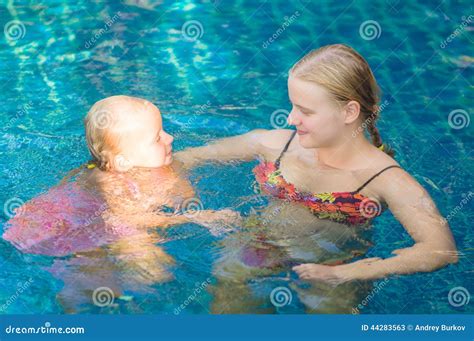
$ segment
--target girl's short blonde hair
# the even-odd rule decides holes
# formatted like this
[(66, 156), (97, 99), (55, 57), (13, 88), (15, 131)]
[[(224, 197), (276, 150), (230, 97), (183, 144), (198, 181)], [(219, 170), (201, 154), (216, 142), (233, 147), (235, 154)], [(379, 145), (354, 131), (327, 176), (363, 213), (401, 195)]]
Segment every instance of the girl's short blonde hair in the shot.
[(108, 171), (113, 169), (115, 159), (120, 152), (119, 141), (120, 137), (114, 129), (114, 125), (116, 124), (117, 118), (100, 100), (92, 106), (85, 119), (85, 126), (87, 146), (92, 156), (92, 162), (100, 169), (104, 171)]

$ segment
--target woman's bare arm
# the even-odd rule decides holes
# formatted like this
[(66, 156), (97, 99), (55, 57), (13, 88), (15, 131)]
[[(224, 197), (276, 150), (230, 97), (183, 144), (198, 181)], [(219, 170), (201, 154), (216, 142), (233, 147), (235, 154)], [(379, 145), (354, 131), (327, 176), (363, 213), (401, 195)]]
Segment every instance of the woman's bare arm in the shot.
[(378, 185), (374, 180), (374, 185), (381, 189), (380, 195), (387, 204), (394, 215), (403, 226), (415, 242), (413, 246), (396, 250), (392, 252), (395, 256), (387, 259), (371, 258), (345, 265), (350, 277), (354, 279), (371, 279), (382, 278), (394, 274), (408, 274), (418, 272), (430, 272), (443, 267), (450, 263), (456, 263), (458, 259), (456, 245), (447, 221), (441, 216), (432, 199), (428, 193), (418, 182), (402, 169), (393, 169), (390, 173), (388, 172)]
[(371, 183), (371, 187), (379, 189), (377, 194), (388, 204), (390, 209), (415, 242), (413, 246), (393, 251), (394, 257), (383, 259), (377, 257), (365, 259), (344, 265), (332, 266), (317, 264), (303, 264), (293, 268), (303, 280), (320, 280), (336, 284), (351, 280), (364, 279), (377, 279), (396, 274), (409, 274), (419, 272), (432, 272), (449, 264), (458, 262), (457, 250), (451, 231), (447, 222), (440, 214), (431, 198), (425, 189), (413, 178), (408, 173), (401, 169), (394, 168), (377, 178)]
[(214, 141), (207, 145), (201, 147), (189, 148), (175, 154), (176, 159), (182, 162), (189, 168), (209, 160), (222, 161), (238, 160), (249, 161), (260, 155), (266, 155), (269, 148), (277, 148), (284, 144), (291, 134), (291, 130), (272, 130), (256, 129), (244, 134)]

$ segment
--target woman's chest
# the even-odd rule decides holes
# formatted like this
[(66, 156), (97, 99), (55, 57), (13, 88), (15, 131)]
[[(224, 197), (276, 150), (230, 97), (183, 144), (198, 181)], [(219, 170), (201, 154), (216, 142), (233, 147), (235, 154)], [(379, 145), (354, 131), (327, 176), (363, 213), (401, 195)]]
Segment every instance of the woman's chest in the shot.
[(360, 183), (363, 176), (363, 171), (355, 171), (336, 169), (320, 164), (312, 155), (304, 154), (297, 154), (293, 153), (284, 156), (281, 160), (279, 169), (279, 173), (285, 182), (291, 184), (299, 191), (312, 193), (335, 192), (350, 192), (356, 190)]

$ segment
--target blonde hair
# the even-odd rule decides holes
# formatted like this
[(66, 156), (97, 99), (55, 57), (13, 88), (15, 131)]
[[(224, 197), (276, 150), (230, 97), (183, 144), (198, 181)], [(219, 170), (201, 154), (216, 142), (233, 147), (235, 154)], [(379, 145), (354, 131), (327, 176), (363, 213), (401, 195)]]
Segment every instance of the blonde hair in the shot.
[(99, 101), (92, 106), (84, 121), (85, 124), (86, 138), (88, 148), (92, 156), (92, 160), (88, 164), (93, 164), (103, 171), (111, 171), (114, 167), (114, 160), (117, 156), (119, 152), (119, 140), (120, 138), (113, 128), (116, 123), (117, 117), (110, 111)]
[(380, 97), (380, 90), (373, 74), (366, 60), (357, 52), (352, 48), (346, 45), (339, 44), (325, 46), (311, 51), (296, 63), (289, 72), (295, 76), (303, 80), (313, 82), (325, 88), (333, 96), (336, 101), (341, 102), (357, 101), (360, 105), (360, 109), (365, 125), (374, 145), (393, 157), (395, 152), (383, 144), (380, 134), (376, 126), (376, 121), (380, 115), (379, 105)]

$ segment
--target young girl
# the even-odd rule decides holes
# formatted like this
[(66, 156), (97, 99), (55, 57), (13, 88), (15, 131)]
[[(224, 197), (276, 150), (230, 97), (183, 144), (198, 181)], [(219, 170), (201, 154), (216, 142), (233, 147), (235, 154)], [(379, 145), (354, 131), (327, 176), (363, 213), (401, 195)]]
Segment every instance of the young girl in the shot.
[(151, 103), (142, 99), (124, 96), (114, 96), (99, 101), (92, 107), (85, 120), (87, 144), (93, 159), (89, 164), (71, 172), (70, 176), (44, 194), (32, 199), (17, 210), (15, 216), (7, 222), (7, 228), (3, 237), (23, 252), (55, 256), (74, 255), (70, 257), (56, 258), (51, 266), (46, 269), (64, 284), (57, 297), (65, 312), (73, 313), (97, 303), (101, 295), (110, 291), (114, 297), (119, 297), (127, 290), (149, 293), (154, 290), (151, 285), (172, 279), (172, 274), (167, 270), (175, 261), (159, 246), (164, 240), (155, 228), (192, 222), (208, 227), (213, 231), (237, 222), (239, 215), (229, 210), (215, 211), (200, 209), (201, 205), (188, 181), (180, 177), (178, 164), (172, 158), (172, 137), (163, 129), (160, 111)]
[[(294, 270), (301, 279), (312, 282), (315, 289), (311, 297), (302, 298), (313, 309), (335, 312), (351, 312), (351, 302), (347, 300), (340, 306), (336, 299), (339, 293), (328, 299), (328, 293), (336, 291), (318, 289), (317, 285), (349, 283), (355, 280), (367, 280), (383, 278), (390, 275), (433, 271), (457, 261), (456, 246), (448, 224), (442, 217), (426, 190), (392, 158), (393, 154), (382, 141), (376, 125), (379, 114), (379, 89), (369, 65), (361, 55), (347, 45), (337, 44), (322, 47), (309, 53), (294, 65), (289, 73), (288, 90), (292, 108), (287, 121), (297, 129), (255, 130), (240, 136), (226, 138), (205, 146), (186, 150), (176, 155), (190, 167), (206, 160), (252, 160), (258, 157), (264, 160), (254, 170), (256, 180), (264, 193), (276, 199), (271, 206), (280, 205), (277, 209), (271, 208), (268, 213), (270, 224), (265, 236), (274, 244), (281, 244), (288, 255), (306, 255), (294, 257)], [(414, 246), (394, 251), (395, 256), (386, 259), (370, 258), (352, 262), (344, 256), (358, 251), (340, 242), (350, 235), (371, 226), (371, 221), (382, 213), (388, 207), (414, 240)], [(314, 257), (300, 247), (302, 243), (291, 245), (285, 239), (303, 236), (311, 228), (315, 231), (324, 231), (332, 244), (339, 244), (339, 251), (325, 251), (316, 239), (312, 247), (317, 251)], [(239, 274), (240, 278), (252, 278), (243, 254), (238, 265), (236, 258), (223, 260), (216, 268), (223, 284), (222, 292), (239, 292), (235, 305), (244, 301), (242, 290), (244, 279), (239, 287), (224, 276), (219, 269), (234, 269), (247, 269), (247, 276)], [(323, 254), (337, 256), (337, 252), (342, 255), (343, 264), (328, 262)], [(291, 226), (279, 223), (288, 220), (289, 215), (296, 222)], [(225, 311), (235, 312), (242, 307), (234, 309), (224, 301)]]
[[(78, 173), (20, 207), (13, 218), (9, 220), (3, 237), (23, 252), (59, 256), (85, 251), (113, 242), (126, 252), (137, 250), (145, 257), (143, 238), (147, 233), (146, 228), (167, 226), (193, 222), (212, 228), (220, 224), (228, 224), (236, 221), (238, 215), (229, 210), (217, 211), (193, 209), (199, 202), (189, 182), (180, 177), (177, 165), (172, 164), (172, 147), (173, 137), (163, 129), (160, 111), (151, 103), (142, 99), (124, 96), (113, 96), (95, 103), (85, 120), (87, 142), (93, 161), (74, 173)], [(141, 234), (139, 249), (131, 237)]]

